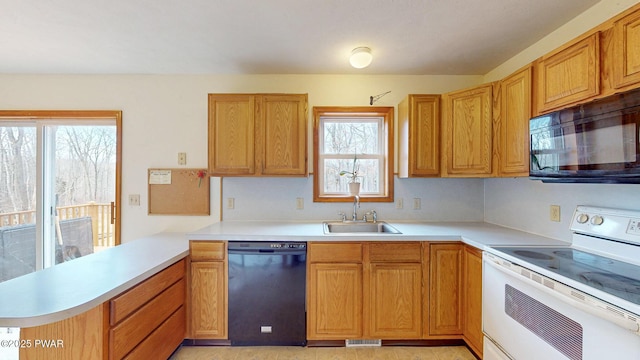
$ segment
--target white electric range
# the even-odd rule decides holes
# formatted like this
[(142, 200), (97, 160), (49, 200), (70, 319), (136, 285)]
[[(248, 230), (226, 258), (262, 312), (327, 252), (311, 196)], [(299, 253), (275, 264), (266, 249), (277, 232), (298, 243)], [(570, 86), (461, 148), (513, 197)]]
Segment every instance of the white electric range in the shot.
[(515, 359), (519, 360), (536, 359), (580, 360), (585, 359), (640, 359), (640, 212), (614, 209), (580, 206), (574, 212), (571, 227), (573, 233), (571, 246), (563, 247), (494, 247), (485, 251), (483, 263), (483, 328), (485, 335), (484, 360)]

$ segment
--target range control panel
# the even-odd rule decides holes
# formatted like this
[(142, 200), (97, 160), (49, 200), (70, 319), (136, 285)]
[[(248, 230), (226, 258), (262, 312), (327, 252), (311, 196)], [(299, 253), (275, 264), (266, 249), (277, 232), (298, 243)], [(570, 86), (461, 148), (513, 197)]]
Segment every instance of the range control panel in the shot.
[(578, 206), (575, 211), (572, 219), (571, 230), (575, 233), (594, 236), (636, 244), (640, 244), (640, 211), (625, 210), (585, 206)]
[(627, 233), (635, 235), (640, 236), (640, 219), (630, 219), (629, 222), (627, 230)]

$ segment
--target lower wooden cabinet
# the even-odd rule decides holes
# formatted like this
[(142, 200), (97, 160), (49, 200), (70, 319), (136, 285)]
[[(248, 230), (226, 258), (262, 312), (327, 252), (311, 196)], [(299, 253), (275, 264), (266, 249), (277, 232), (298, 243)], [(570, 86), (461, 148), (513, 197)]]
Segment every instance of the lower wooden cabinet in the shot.
[(307, 340), (338, 340), (362, 338), (363, 334), (363, 245), (359, 243), (324, 243), (309, 243), (307, 257), (308, 261), (307, 282)]
[(361, 263), (313, 263), (309, 265), (307, 288), (308, 292), (308, 308), (307, 339), (312, 340), (341, 340), (353, 338), (361, 338), (363, 333), (362, 328), (362, 281), (363, 271)]
[(420, 339), (422, 335), (422, 255), (420, 242), (392, 243), (328, 243), (309, 243), (308, 250), (309, 270), (307, 276), (308, 329), (307, 336), (309, 340), (380, 339)]
[(463, 335), (466, 342), (478, 355), (482, 356), (483, 352), (482, 313), (482, 251), (468, 245), (464, 245), (463, 262)]
[[(369, 290), (369, 313), (368, 318), (370, 322), (369, 335), (374, 338), (387, 339), (420, 339), (422, 335), (421, 327), (422, 307), (422, 271), (421, 263), (370, 263)], [(418, 246), (418, 255), (420, 250)]]
[[(146, 359), (142, 354), (146, 351), (136, 351), (137, 347), (146, 342), (149, 335), (154, 333), (157, 328), (160, 333), (164, 330), (164, 335), (157, 334), (158, 337), (166, 337), (171, 338), (175, 330), (180, 335), (178, 341), (165, 351), (164, 355), (169, 356), (182, 341), (184, 337), (185, 324), (184, 311), (185, 279), (180, 280), (119, 323), (112, 327), (109, 332), (109, 359)], [(181, 326), (176, 329), (158, 329), (163, 323), (179, 310), (178, 317), (182, 319)], [(157, 352), (153, 354), (159, 356)]]
[(35, 327), (21, 329), (21, 339), (58, 339), (58, 347), (35, 347), (20, 349), (20, 359), (149, 359), (154, 358), (161, 359), (168, 358), (184, 339), (186, 327), (185, 295), (186, 289), (186, 260), (181, 260), (125, 292), (102, 304), (79, 315), (53, 323)]
[(189, 311), (190, 323), (188, 337), (195, 339), (227, 339), (228, 335), (227, 276), (226, 242), (218, 241), (190, 241), (190, 264)]
[(429, 335), (458, 335), (462, 334), (462, 293), (463, 280), (461, 263), (462, 265), (463, 244), (459, 243), (430, 243), (430, 265), (429, 312)]

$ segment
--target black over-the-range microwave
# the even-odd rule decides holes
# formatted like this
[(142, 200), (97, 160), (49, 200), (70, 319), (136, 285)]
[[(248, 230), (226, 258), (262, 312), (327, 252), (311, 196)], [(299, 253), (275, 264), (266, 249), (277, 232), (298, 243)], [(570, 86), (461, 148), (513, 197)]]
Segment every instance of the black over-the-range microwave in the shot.
[(613, 183), (640, 183), (640, 89), (628, 91), (530, 119), (530, 178), (550, 182)]

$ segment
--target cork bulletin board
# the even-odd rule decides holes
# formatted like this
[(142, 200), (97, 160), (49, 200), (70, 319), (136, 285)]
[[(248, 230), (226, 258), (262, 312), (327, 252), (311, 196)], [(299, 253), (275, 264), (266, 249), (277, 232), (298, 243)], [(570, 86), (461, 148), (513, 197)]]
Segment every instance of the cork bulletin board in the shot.
[(206, 169), (195, 169), (175, 168), (171, 169), (167, 168), (163, 169), (158, 168), (156, 169), (148, 169), (148, 211), (149, 215), (210, 215), (210, 195), (209, 176)]

